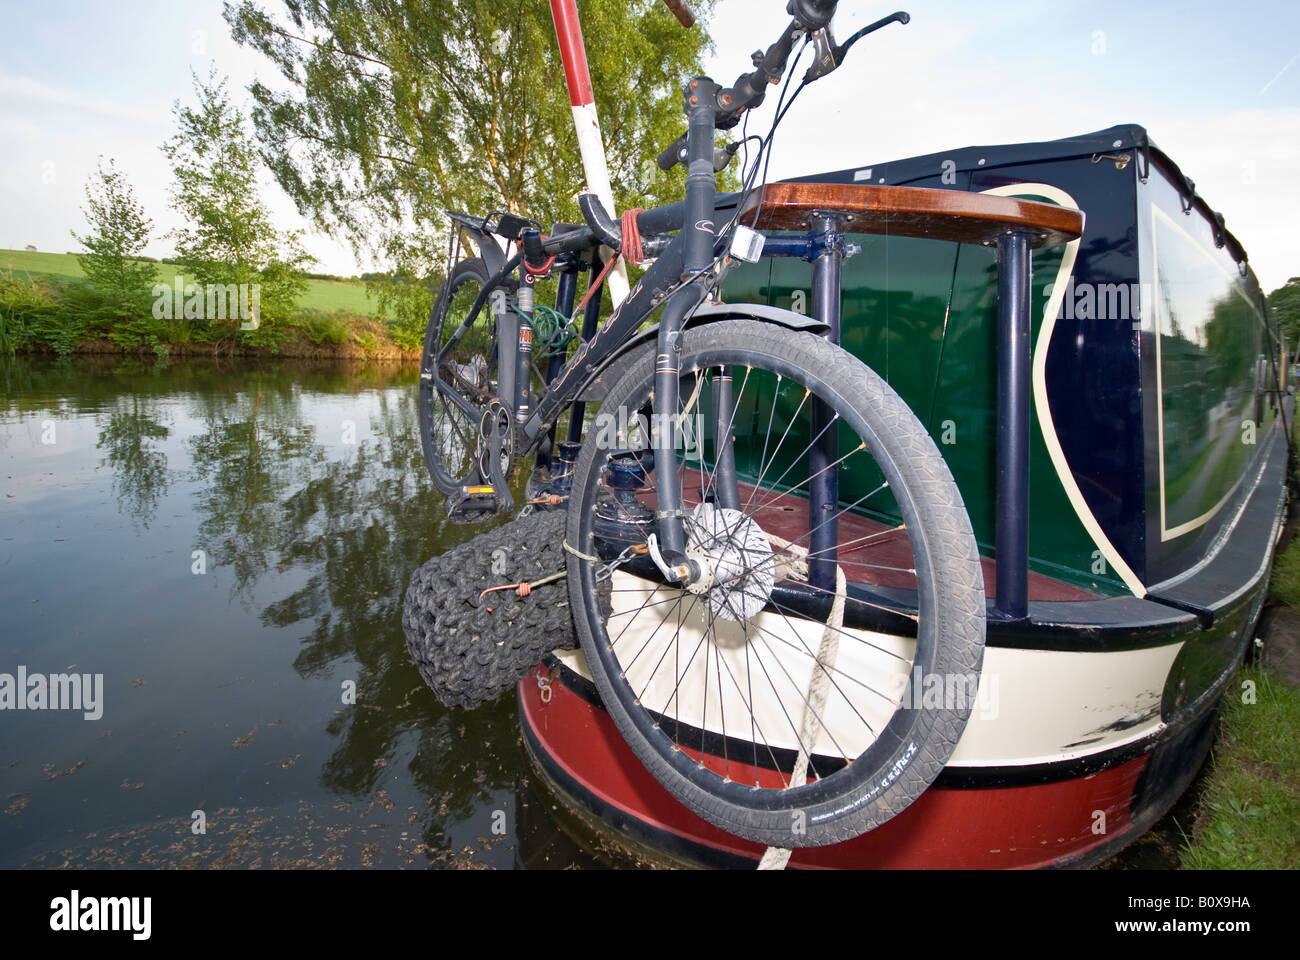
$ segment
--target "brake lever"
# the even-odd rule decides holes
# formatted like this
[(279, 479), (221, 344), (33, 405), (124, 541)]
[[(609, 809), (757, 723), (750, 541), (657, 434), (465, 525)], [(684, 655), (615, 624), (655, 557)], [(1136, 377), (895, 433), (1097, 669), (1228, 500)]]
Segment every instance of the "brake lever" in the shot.
[(809, 83), (833, 71), (840, 64), (840, 49), (836, 47), (831, 27), (827, 25), (811, 34), (810, 38), (814, 51), (814, 59), (803, 79), (803, 83)]
[(861, 38), (894, 22), (905, 24), (910, 23), (910, 15), (905, 11), (898, 11), (863, 28), (852, 35), (842, 44), (835, 46), (829, 25), (815, 32), (812, 36), (815, 53), (814, 61), (803, 78), (803, 83), (809, 83), (835, 70), (843, 61), (849, 49)]

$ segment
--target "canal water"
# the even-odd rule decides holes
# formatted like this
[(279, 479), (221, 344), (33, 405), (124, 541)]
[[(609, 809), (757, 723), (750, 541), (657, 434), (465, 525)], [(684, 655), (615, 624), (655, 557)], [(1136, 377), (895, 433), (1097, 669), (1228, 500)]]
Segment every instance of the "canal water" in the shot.
[(0, 361), (0, 674), (103, 676), (98, 720), (74, 710), (0, 710), (0, 867), (295, 867), (586, 867), (600, 864), (556, 826), (554, 803), (531, 771), (519, 735), (513, 695), (473, 711), (447, 711), (429, 693), (408, 657), (401, 625), (401, 597), (415, 567), (480, 531), (448, 523), (423, 466), (418, 430), (414, 366), (194, 360), (157, 364), (131, 359), (18, 360)]

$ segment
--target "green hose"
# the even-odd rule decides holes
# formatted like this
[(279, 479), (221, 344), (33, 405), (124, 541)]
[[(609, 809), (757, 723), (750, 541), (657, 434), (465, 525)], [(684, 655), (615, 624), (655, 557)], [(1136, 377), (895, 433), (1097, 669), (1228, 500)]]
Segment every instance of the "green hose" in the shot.
[(578, 336), (579, 332), (575, 320), (544, 304), (537, 304), (531, 317), (515, 307), (515, 311), (533, 325), (535, 337), (534, 346), (534, 357), (541, 358), (562, 355), (567, 349), (570, 342)]

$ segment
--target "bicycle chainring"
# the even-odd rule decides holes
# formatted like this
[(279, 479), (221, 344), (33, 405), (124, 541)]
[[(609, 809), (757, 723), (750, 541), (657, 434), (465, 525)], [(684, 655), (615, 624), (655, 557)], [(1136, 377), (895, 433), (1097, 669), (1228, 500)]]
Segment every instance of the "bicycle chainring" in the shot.
[(500, 400), (492, 400), (485, 409), (480, 421), (477, 455), (477, 460), (481, 476), (490, 482), (501, 492), (505, 491), (508, 477), (513, 469), (516, 453), (516, 429), (513, 416)]

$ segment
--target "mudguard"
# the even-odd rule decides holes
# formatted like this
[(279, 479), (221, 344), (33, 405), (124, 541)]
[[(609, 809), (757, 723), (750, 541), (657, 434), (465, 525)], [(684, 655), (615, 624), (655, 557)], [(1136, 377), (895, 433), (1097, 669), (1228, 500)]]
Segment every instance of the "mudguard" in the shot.
[(486, 222), (484, 218), (472, 216), (455, 211), (447, 210), (445, 214), (471, 236), (478, 247), (478, 252), (488, 270), (489, 276), (493, 276), (505, 266), (507, 259), (504, 251), (495, 236), (485, 230)]
[[(828, 325), (823, 321), (785, 309), (763, 304), (745, 303), (706, 303), (697, 308), (684, 324), (685, 328), (731, 319), (751, 319), (783, 326), (793, 331), (820, 334), (827, 331)], [(639, 331), (606, 360), (604, 364), (588, 379), (579, 392), (577, 399), (581, 401), (598, 401), (604, 398), (610, 387), (638, 362), (642, 360), (644, 351), (655, 349), (659, 324), (654, 324)]]

